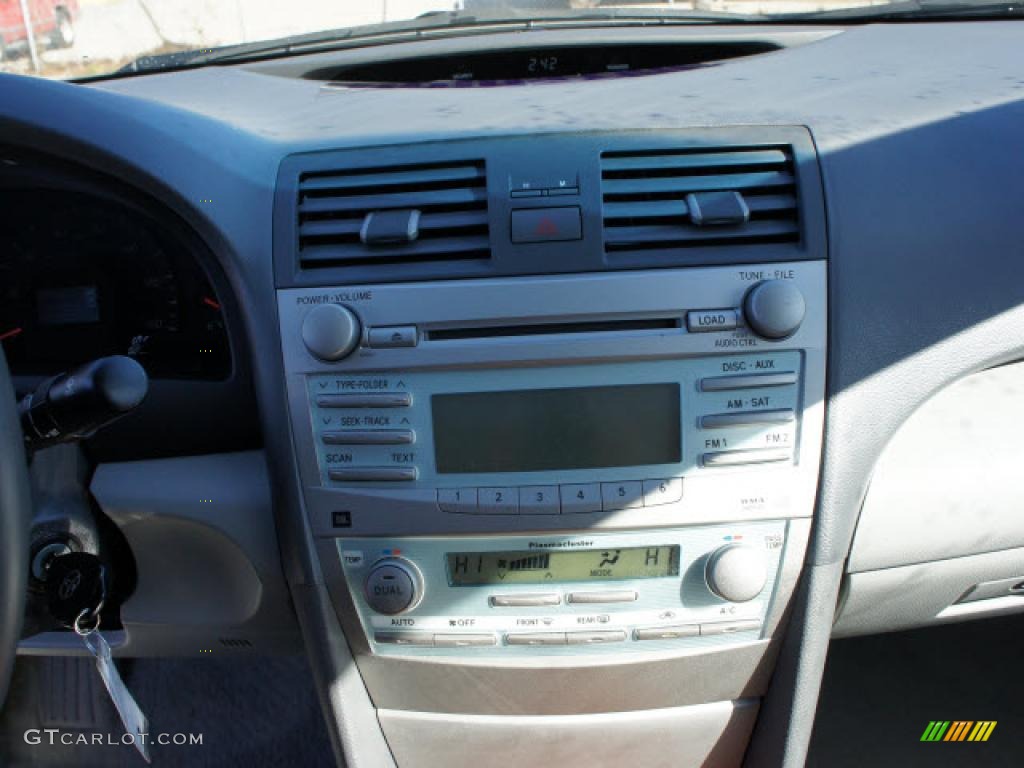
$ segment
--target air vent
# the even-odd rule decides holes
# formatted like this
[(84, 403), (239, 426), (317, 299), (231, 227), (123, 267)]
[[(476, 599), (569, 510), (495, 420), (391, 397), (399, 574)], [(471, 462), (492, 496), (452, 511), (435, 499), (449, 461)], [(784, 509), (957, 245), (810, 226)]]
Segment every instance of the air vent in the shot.
[(609, 255), (702, 247), (792, 243), (800, 242), (800, 230), (793, 156), (790, 146), (607, 152), (602, 154), (603, 221), (605, 250)]
[(485, 166), (483, 161), (456, 162), (308, 172), (299, 175), (298, 196), (298, 258), (301, 269), (347, 266), (490, 259)]

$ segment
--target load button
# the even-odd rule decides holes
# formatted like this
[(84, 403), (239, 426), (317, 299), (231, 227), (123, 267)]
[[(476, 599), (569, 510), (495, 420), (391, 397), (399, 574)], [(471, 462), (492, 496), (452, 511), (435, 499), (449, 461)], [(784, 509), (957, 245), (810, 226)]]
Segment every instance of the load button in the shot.
[(581, 209), (577, 206), (538, 208), (513, 210), (511, 214), (511, 239), (513, 243), (531, 243), (580, 240), (582, 236)]
[(737, 326), (738, 317), (736, 309), (720, 309), (718, 310), (707, 310), (689, 311), (686, 318), (688, 331), (692, 333), (734, 330)]

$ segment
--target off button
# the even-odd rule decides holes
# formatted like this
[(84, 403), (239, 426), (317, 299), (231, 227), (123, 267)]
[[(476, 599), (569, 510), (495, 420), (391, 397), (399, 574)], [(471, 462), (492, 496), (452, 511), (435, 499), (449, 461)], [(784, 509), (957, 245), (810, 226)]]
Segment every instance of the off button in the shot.
[(364, 587), (367, 603), (375, 612), (387, 615), (394, 615), (410, 609), (418, 600), (418, 579), (414, 570), (397, 560), (381, 562), (367, 575)]

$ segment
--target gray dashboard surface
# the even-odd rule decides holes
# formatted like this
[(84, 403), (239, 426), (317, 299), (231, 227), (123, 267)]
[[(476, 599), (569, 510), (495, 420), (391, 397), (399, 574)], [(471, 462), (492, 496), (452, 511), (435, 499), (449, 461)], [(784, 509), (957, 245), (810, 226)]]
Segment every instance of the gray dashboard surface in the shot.
[[(105, 82), (86, 87), (0, 75), (0, 138), (79, 158), (146, 187), (192, 223), (221, 260), (245, 315), (264, 433), (277, 436), (268, 447), (285, 566), (292, 584), (320, 583), (285, 437), (289, 434), (274, 308), (271, 218), (275, 177), (282, 158), (292, 152), (414, 141), (511, 134), (728, 125), (806, 125), (819, 148), (829, 225), (830, 281), (830, 392), (822, 482), (810, 562), (827, 566), (843, 562), (875, 460), (897, 427), (934, 392), (969, 373), (1024, 355), (1024, 264), (1019, 212), (1024, 166), (1019, 140), (1024, 113), (1020, 22), (860, 26), (808, 45), (693, 71), (598, 82), (541, 84), (505, 89), (340, 89), (233, 68), (217, 68)], [(828, 589), (811, 589), (807, 620), (826, 632), (833, 608)], [(789, 723), (813, 717), (814, 674)], [(801, 757), (798, 744), (787, 760)]]
[[(1021, 27), (1012, 22), (851, 27), (836, 36), (795, 48), (694, 71), (620, 80), (477, 89), (327, 89), (320, 83), (218, 68), (102, 83), (93, 91), (50, 85), (55, 90), (76, 91), (47, 99), (35, 83), (10, 80), (42, 109), (21, 109), (21, 119), (42, 118), (69, 99), (113, 116), (131, 138), (96, 130), (75, 132), (157, 176), (193, 200), (213, 197), (213, 205), (199, 209), (237, 247), (256, 274), (269, 269), (269, 237), (256, 237), (267, 221), (255, 211), (269, 212), (270, 170), (286, 152), (470, 136), (565, 131), (745, 124), (803, 124), (810, 128), (819, 149), (829, 217), (832, 294), (830, 402), (818, 537), (810, 550), (814, 562), (829, 563), (844, 559), (874, 459), (897, 425), (934, 391), (968, 373), (1020, 355), (1023, 311), (1014, 311), (1024, 297), (1024, 262), (1007, 256), (1021, 247), (1016, 215), (1024, 157), (1013, 150), (1024, 116), (1024, 75), (1020, 67)], [(216, 193), (236, 177), (255, 198), (239, 197), (237, 185), (230, 186), (231, 204)], [(132, 115), (121, 113), (122, 97), (132, 98)], [(153, 137), (160, 136), (160, 150), (153, 153)], [(205, 170), (196, 173), (192, 152)]]

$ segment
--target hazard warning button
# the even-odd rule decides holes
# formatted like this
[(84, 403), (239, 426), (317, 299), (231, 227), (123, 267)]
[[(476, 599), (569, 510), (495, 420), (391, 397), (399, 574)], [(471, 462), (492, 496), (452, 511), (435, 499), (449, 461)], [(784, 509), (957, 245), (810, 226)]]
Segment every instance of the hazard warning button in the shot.
[(513, 243), (531, 243), (578, 240), (582, 239), (581, 212), (579, 206), (568, 206), (566, 207), (540, 208), (513, 210), (511, 216), (511, 238)]

